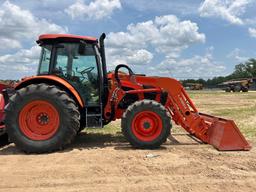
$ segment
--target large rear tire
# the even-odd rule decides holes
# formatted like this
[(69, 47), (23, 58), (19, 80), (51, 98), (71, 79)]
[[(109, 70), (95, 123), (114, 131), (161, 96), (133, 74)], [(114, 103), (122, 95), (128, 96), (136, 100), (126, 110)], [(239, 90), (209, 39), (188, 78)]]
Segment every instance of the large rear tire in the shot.
[(225, 90), (225, 92), (231, 92), (231, 88), (230, 87), (226, 87)]
[(128, 107), (126, 111), (123, 115), (121, 125), (123, 134), (128, 141), (129, 141), (131, 145), (137, 148), (152, 149), (157, 148), (166, 141), (170, 134), (171, 124), (171, 119), (163, 105), (155, 101), (151, 100), (141, 100), (143, 101), (138, 101)]
[(31, 153), (39, 153), (50, 152), (62, 149), (72, 142), (80, 126), (80, 114), (77, 106), (75, 102), (66, 92), (61, 90), (56, 86), (44, 84), (32, 84), (17, 91), (15, 95), (12, 96), (6, 110), (6, 121), (5, 119), (7, 133), (11, 141), (14, 142), (17, 147), (26, 152)]
[(234, 92), (240, 92), (241, 90), (241, 86), (238, 85), (234, 87)]

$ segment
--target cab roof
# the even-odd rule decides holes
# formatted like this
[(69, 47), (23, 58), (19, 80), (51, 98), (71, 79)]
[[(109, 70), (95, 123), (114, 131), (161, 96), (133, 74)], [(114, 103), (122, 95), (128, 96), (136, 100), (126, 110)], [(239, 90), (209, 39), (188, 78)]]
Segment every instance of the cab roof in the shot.
[(83, 40), (91, 42), (97, 42), (97, 39), (93, 37), (88, 36), (84, 36), (69, 34), (42, 34), (44, 35), (40, 35), (37, 41), (37, 43), (39, 43), (43, 41), (47, 41), (51, 40), (49, 41), (60, 40)]

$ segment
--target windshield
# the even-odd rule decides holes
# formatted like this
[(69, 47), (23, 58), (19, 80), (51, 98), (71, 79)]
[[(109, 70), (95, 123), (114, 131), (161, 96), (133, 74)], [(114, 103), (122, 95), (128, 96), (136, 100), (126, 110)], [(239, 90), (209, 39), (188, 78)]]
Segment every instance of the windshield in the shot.
[(43, 45), (42, 48), (40, 61), (39, 65), (38, 74), (47, 74), (49, 73), (50, 59), (51, 55), (52, 45)]

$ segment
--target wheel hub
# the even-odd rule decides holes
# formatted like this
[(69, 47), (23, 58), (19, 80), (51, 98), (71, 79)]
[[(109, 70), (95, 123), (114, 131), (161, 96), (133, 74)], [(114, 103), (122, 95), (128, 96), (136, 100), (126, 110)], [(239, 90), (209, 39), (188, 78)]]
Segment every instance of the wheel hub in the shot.
[(41, 125), (45, 125), (49, 123), (49, 116), (45, 113), (40, 113), (37, 118), (39, 124)]
[(135, 115), (132, 122), (132, 130), (135, 136), (139, 139), (147, 142), (152, 141), (158, 137), (161, 133), (162, 129), (163, 129), (162, 120), (158, 114), (152, 111), (142, 111)]
[(60, 120), (59, 113), (55, 107), (55, 106), (50, 103), (51, 102), (40, 100), (36, 100), (30, 102), (23, 107), (19, 114), (19, 126), (21, 131), (24, 135), (30, 139), (35, 140), (45, 140), (49, 139), (56, 133), (58, 129), (60, 124)]
[(148, 122), (144, 122), (144, 123), (143, 125), (144, 129), (149, 129), (150, 127), (150, 123)]

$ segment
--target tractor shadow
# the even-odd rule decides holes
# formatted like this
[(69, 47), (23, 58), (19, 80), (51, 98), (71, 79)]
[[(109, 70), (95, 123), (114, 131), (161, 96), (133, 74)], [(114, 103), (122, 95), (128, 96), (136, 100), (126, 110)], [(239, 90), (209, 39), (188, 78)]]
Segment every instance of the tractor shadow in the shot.
[(6, 134), (2, 135), (0, 137), (0, 148), (9, 144), (10, 144), (10, 143), (8, 139), (8, 135)]
[(94, 133), (89, 133), (84, 132), (80, 133), (70, 147), (71, 148), (76, 149), (74, 148), (83, 149), (87, 149), (94, 148), (92, 149), (99, 148), (103, 148), (111, 146), (119, 146), (117, 145), (125, 146), (129, 146), (125, 139), (121, 133), (112, 134)]
[[(82, 132), (76, 137), (72, 144), (65, 149), (60, 151), (56, 151), (55, 153), (67, 153), (72, 151), (73, 150), (90, 150), (101, 148), (112, 147), (116, 150), (134, 150), (134, 149), (125, 139), (121, 133), (112, 134), (94, 133), (88, 133)], [(202, 145), (202, 142), (199, 141), (190, 136), (191, 135), (181, 133), (183, 134), (174, 134), (168, 138), (167, 142), (159, 148), (157, 149), (152, 149), (155, 150), (166, 150), (172, 146), (195, 146)], [(6, 143), (6, 145), (0, 145), (0, 156), (3, 155), (27, 155), (29, 154), (23, 152), (16, 148), (14, 144), (12, 143)], [(31, 154), (34, 155), (36, 154)]]
[[(101, 148), (112, 147), (116, 150), (134, 150), (134, 148), (128, 143), (120, 131), (114, 134), (92, 133), (81, 132), (77, 137), (73, 143), (66, 149), (62, 151), (59, 151), (59, 153), (65, 153), (71, 151), (75, 149), (81, 150), (87, 150)], [(168, 149), (168, 146), (183, 145), (191, 146), (195, 145), (199, 145), (203, 144), (203, 143), (189, 135), (190, 134), (185, 134), (181, 133), (183, 134), (174, 134), (169, 136), (171, 137), (168, 138), (166, 143), (159, 148), (157, 149), (151, 149), (154, 150), (164, 150)], [(147, 150), (149, 149), (144, 149)]]

